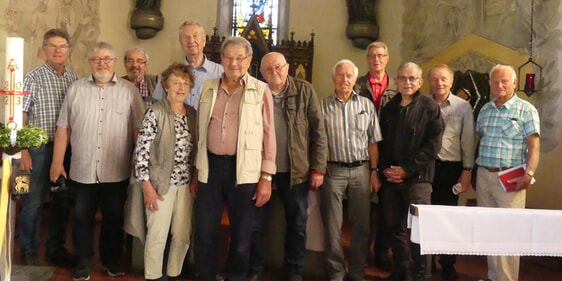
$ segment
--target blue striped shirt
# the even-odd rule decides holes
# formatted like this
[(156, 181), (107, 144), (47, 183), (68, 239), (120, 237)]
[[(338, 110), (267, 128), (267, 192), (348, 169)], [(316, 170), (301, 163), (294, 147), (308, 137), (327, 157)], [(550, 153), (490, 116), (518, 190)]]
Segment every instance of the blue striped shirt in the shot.
[(526, 139), (535, 133), (540, 135), (540, 122), (537, 110), (534, 106), (514, 95), (511, 99), (504, 103), (499, 110), (495, 105), (493, 100), (484, 105), (478, 115), (476, 131), (479, 136), (481, 136), (480, 142), (479, 153), (476, 163), (480, 166), (493, 168), (517, 166), (526, 163), (528, 149)]
[(56, 128), (56, 124), (62, 104), (68, 88), (74, 81), (78, 80), (78, 76), (74, 73), (69, 71), (65, 68), (63, 74), (59, 77), (54, 69), (46, 63), (34, 69), (25, 75), (23, 85), (23, 91), (29, 91), (31, 94), (23, 96), (23, 111), (28, 113), (28, 124), (37, 126), (46, 131), (49, 141), (53, 141)]
[(344, 162), (348, 163), (358, 161), (369, 160), (368, 145), (382, 140), (377, 114), (373, 103), (367, 98), (360, 96), (354, 92), (348, 101), (344, 102), (334, 94), (323, 99), (322, 102), (322, 110), (325, 122), (328, 142), (328, 161)]

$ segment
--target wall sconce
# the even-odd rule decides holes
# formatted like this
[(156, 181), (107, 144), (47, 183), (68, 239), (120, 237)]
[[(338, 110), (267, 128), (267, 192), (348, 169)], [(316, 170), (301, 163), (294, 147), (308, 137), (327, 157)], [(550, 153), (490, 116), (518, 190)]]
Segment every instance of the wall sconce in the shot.
[[(530, 30), (529, 53), (529, 58), (527, 62), (518, 67), (518, 77), (519, 75), (517, 91), (524, 92), (530, 98), (535, 92), (539, 92), (541, 90), (542, 82), (543, 77), (542, 72), (543, 67), (535, 62), (533, 60), (533, 53), (534, 19), (534, 0), (531, 0), (531, 15)], [(524, 85), (521, 89), (521, 81), (524, 79), (520, 79), (522, 75), (522, 70), (530, 70), (525, 74)], [(539, 70), (537, 78), (536, 72), (537, 68)], [(538, 85), (536, 84), (538, 79)]]

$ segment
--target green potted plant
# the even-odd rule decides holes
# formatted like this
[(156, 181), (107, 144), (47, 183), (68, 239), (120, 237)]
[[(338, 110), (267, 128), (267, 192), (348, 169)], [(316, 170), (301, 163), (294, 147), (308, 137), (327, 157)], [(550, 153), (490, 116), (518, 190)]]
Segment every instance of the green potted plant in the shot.
[(32, 125), (26, 125), (21, 129), (16, 132), (16, 141), (14, 146), (12, 143), (11, 136), (12, 130), (6, 127), (4, 124), (0, 123), (0, 148), (7, 154), (11, 155), (15, 154), (21, 150), (31, 148), (35, 148), (39, 147), (48, 142), (48, 137), (45, 131), (39, 127)]
[(136, 35), (140, 39), (146, 39), (153, 38), (156, 34), (159, 31), (163, 28), (164, 20), (162, 13), (160, 11), (161, 4), (161, 0), (136, 0), (135, 9), (131, 16), (131, 28), (135, 29)]

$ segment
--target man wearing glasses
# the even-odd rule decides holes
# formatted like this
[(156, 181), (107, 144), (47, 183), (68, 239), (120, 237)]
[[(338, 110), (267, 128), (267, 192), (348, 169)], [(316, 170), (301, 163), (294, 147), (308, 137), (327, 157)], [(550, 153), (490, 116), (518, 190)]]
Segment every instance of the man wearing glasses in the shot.
[(255, 209), (264, 205), (270, 199), (272, 175), (276, 173), (276, 144), (272, 94), (266, 84), (249, 75), (248, 71), (252, 58), (252, 47), (246, 39), (239, 37), (233, 37), (224, 40), (221, 47), (221, 62), (226, 72), (219, 78), (205, 81), (202, 88), (198, 114), (198, 142), (194, 176), (189, 188), (197, 196), (195, 207), (195, 236), (194, 249), (196, 270), (200, 281), (215, 281), (217, 270), (217, 245), (223, 207), (227, 206), (230, 225), (230, 246), (225, 272), (229, 281), (246, 281), (249, 268), (251, 233)]
[[(21, 151), (20, 170), (31, 171), (32, 178), (30, 192), (22, 197), (22, 206), (19, 223), (22, 259), (20, 264), (27, 265), (37, 265), (37, 255), (40, 243), (39, 236), (42, 200), (49, 185), (49, 178), (48, 174), (53, 154), (53, 142), (56, 128), (55, 124), (65, 95), (68, 88), (74, 81), (78, 80), (78, 76), (66, 68), (65, 64), (70, 52), (70, 46), (69, 35), (64, 31), (57, 29), (51, 29), (44, 34), (43, 48), (46, 58), (45, 64), (38, 67), (26, 74), (23, 86), (23, 90), (31, 93), (23, 96), (23, 123), (40, 127), (47, 132), (49, 141), (45, 146), (38, 148), (25, 149)], [(51, 193), (52, 201), (50, 205), (48, 235), (46, 249), (45, 260), (58, 264), (71, 262), (71, 256), (64, 246), (65, 242), (65, 229), (68, 216), (68, 209), (69, 201), (68, 194), (58, 193)]]
[[(70, 87), (64, 100), (58, 120), (54, 146), (54, 153), (49, 178), (54, 182), (61, 176), (70, 179), (75, 198), (73, 225), (74, 268), (72, 274), (74, 280), (89, 280), (89, 266), (94, 253), (94, 233), (96, 212), (99, 208), (103, 217), (99, 241), (101, 262), (110, 277), (124, 275), (119, 263), (123, 247), (123, 210), (130, 173), (133, 147), (143, 116), (145, 107), (136, 87), (126, 80), (116, 77), (114, 72), (116, 60), (114, 48), (108, 42), (98, 42), (89, 54), (89, 63), (92, 74), (73, 83)], [(69, 143), (72, 147), (69, 176), (64, 170), (63, 163), (66, 148)]]
[[(285, 264), (284, 277), (286, 281), (302, 281), (302, 272), (306, 250), (306, 233), (308, 202), (308, 191), (318, 189), (322, 184), (326, 170), (327, 152), (327, 140), (319, 100), (313, 87), (309, 82), (289, 76), (289, 65), (282, 53), (272, 52), (267, 54), (262, 58), (260, 71), (272, 92), (274, 104), (275, 128), (277, 140), (276, 173), (273, 177), (273, 183), (275, 184), (285, 210), (286, 232), (284, 244), (285, 248)], [(250, 261), (250, 273), (247, 281), (255, 281), (260, 279), (263, 268), (263, 250), (262, 239), (268, 204), (257, 209), (252, 236), (252, 247)]]
[[(434, 163), (441, 146), (443, 126), (439, 105), (432, 98), (421, 94), (420, 89), (423, 83), (421, 69), (416, 63), (408, 62), (399, 67), (395, 83), (399, 94), (395, 95), (380, 111), (380, 123), (383, 139), (379, 144), (380, 158), (378, 166), (382, 181), (382, 186), (380, 190), (384, 221), (390, 232), (393, 257), (393, 269), (391, 275), (383, 280), (400, 281), (408, 280), (419, 281), (424, 280), (425, 270), (425, 259), (420, 254), (419, 244), (410, 244), (407, 229), (407, 219), (409, 204), (430, 204), (434, 171)], [(410, 254), (413, 261), (412, 275), (413, 279), (408, 278), (409, 274)]]
[[(369, 69), (369, 72), (363, 76), (358, 78), (355, 87), (356, 92), (360, 95), (369, 98), (374, 104), (378, 114), (381, 108), (396, 94), (396, 90), (388, 88), (390, 81), (389, 76), (386, 71), (386, 67), (389, 61), (388, 46), (382, 42), (376, 41), (371, 43), (367, 47), (367, 53), (366, 57)], [(387, 229), (383, 224), (382, 215), (382, 211), (379, 204), (380, 194), (374, 194), (372, 199), (371, 208), (371, 221), (372, 239), (371, 243), (374, 243), (374, 264), (380, 269), (389, 271), (392, 267), (391, 261), (388, 252), (390, 248), (390, 240)]]
[(139, 47), (135, 47), (126, 51), (124, 57), (124, 63), (127, 75), (120, 77), (127, 80), (134, 84), (138, 89), (145, 104), (148, 108), (155, 101), (152, 96), (155, 90), (158, 80), (158, 75), (151, 75), (146, 73), (148, 67), (149, 59), (148, 55), (144, 49)]

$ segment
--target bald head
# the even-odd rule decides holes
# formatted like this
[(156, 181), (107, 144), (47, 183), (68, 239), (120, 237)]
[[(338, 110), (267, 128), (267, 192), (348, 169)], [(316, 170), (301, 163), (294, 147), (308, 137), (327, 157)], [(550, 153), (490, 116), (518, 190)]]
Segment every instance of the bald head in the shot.
[(260, 71), (264, 79), (268, 84), (269, 88), (275, 93), (280, 93), (286, 86), (289, 67), (284, 56), (280, 53), (276, 52), (271, 52), (262, 57)]

